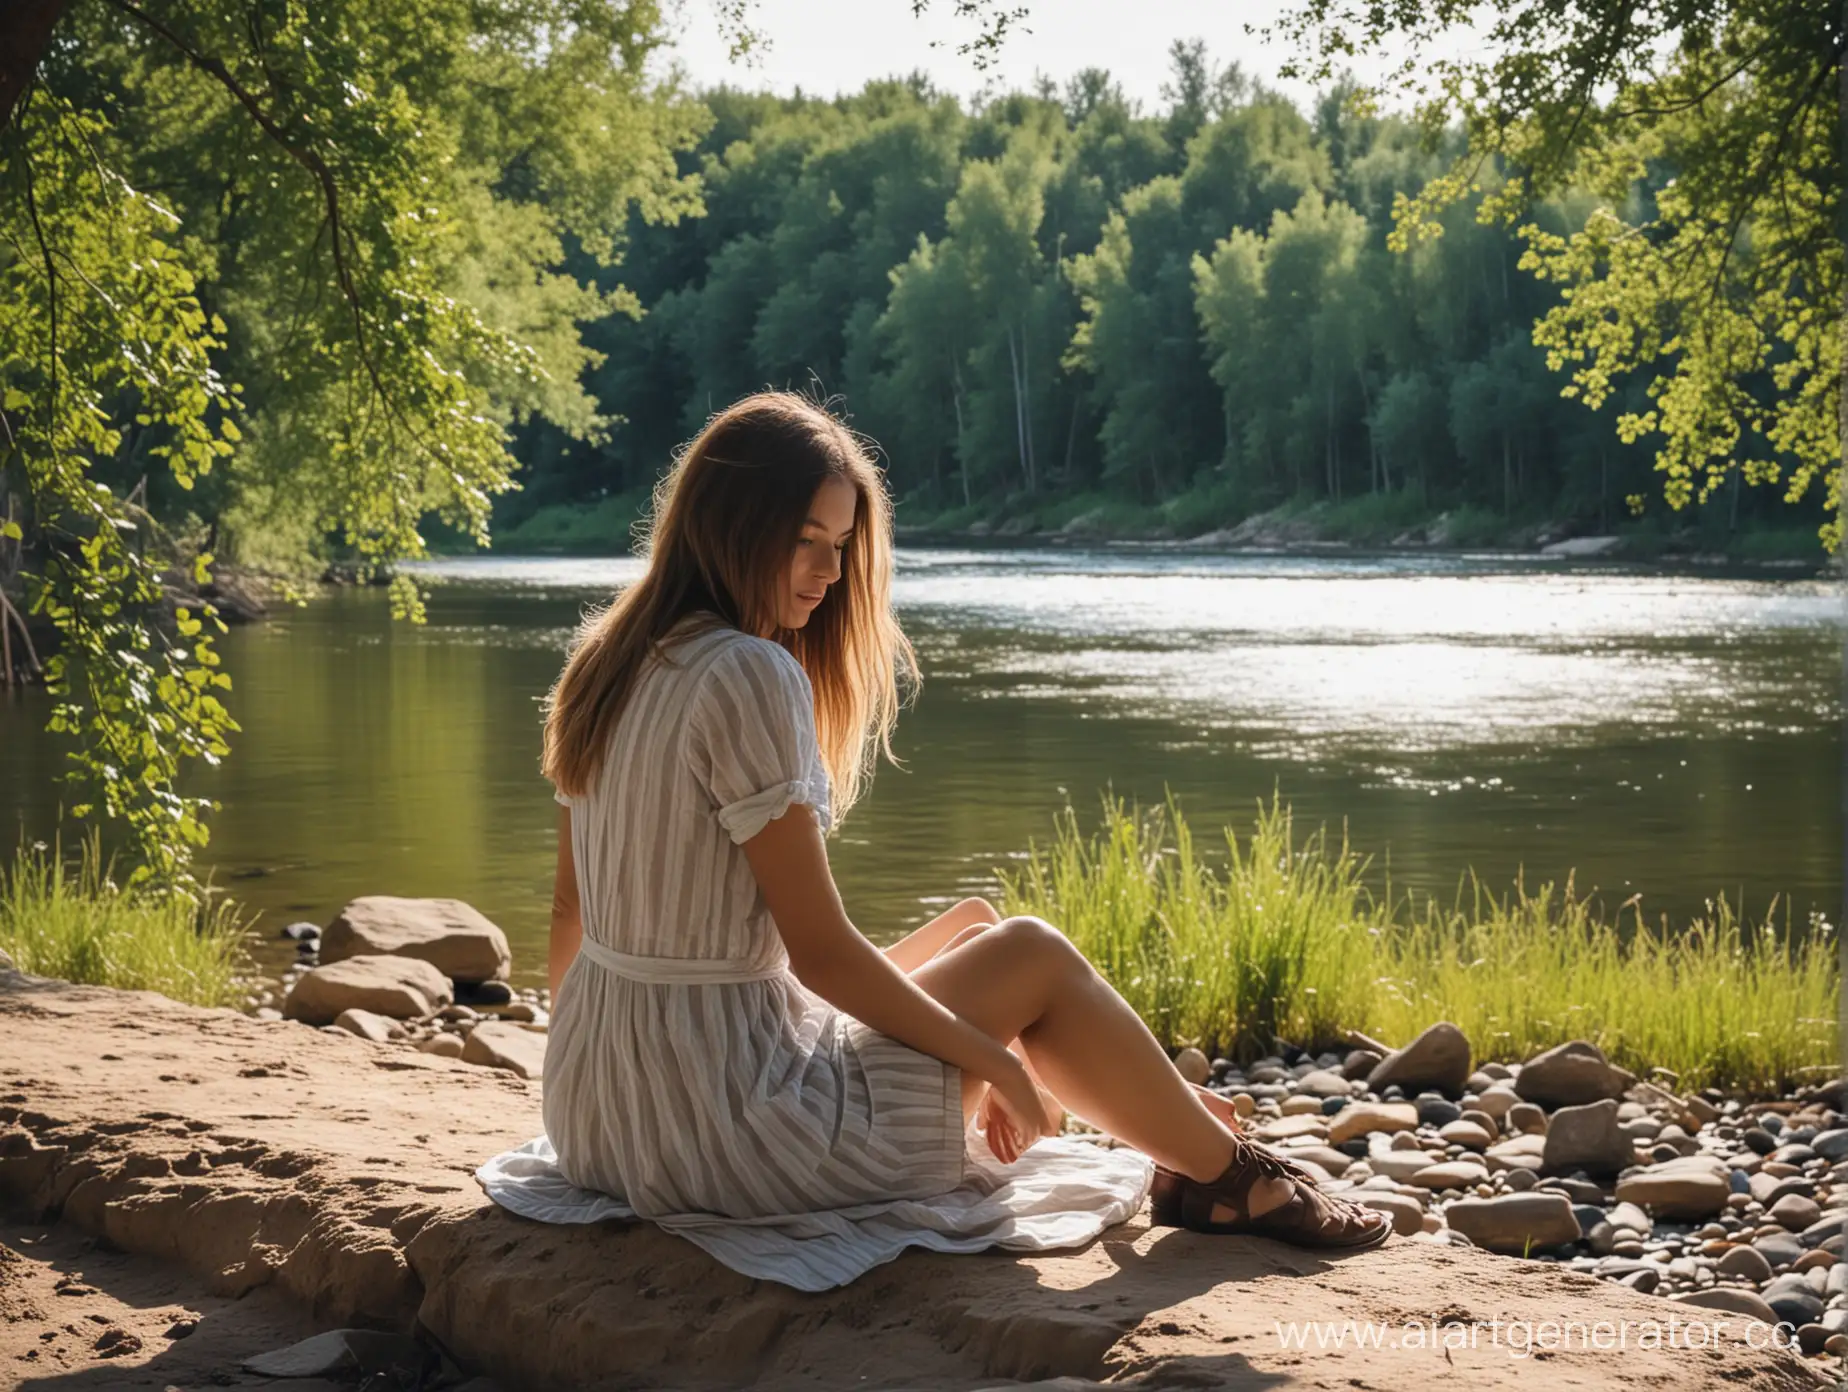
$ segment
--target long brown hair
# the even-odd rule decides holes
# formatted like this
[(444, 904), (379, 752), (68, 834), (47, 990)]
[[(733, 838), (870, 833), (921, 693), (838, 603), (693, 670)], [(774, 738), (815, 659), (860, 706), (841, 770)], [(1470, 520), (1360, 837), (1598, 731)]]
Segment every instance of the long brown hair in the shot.
[[(914, 690), (918, 675), (914, 652), (891, 611), (891, 502), (880, 473), (854, 433), (819, 404), (790, 392), (764, 392), (744, 398), (713, 417), (657, 486), (641, 549), (648, 562), (646, 572), (605, 607), (586, 613), (562, 673), (546, 699), (542, 773), (566, 794), (580, 795), (587, 789), (643, 668), (678, 621), (703, 611), (746, 633), (771, 636), (797, 658), (812, 684), (819, 752), (830, 779), (835, 821), (859, 798), (881, 752), (891, 759), (890, 734), (901, 702), (899, 678)], [(800, 630), (779, 627), (779, 597), (816, 489), (830, 477), (845, 480), (858, 494), (854, 531), (842, 559), (842, 572)]]

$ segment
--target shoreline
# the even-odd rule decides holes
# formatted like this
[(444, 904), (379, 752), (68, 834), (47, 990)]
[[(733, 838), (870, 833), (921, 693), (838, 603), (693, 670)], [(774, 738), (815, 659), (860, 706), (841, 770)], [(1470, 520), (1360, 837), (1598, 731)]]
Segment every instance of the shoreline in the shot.
[[(1066, 1378), (1073, 1389), (1126, 1380), (1153, 1388), (1271, 1377), (1333, 1386), (1363, 1372), (1376, 1392), (1420, 1392), (1439, 1356), (1473, 1388), (1618, 1389), (1645, 1384), (1706, 1392), (1763, 1379), (1789, 1391), (1830, 1386), (1824, 1361), (1768, 1347), (1743, 1315), (1646, 1294), (1631, 1283), (1588, 1279), (1565, 1266), (1420, 1235), (1338, 1261), (1262, 1240), (1206, 1237), (1148, 1226), (1145, 1212), (1076, 1252), (958, 1257), (912, 1251), (848, 1288), (811, 1296), (743, 1278), (647, 1223), (559, 1228), (520, 1220), (488, 1205), (468, 1178), (481, 1159), (537, 1133), (540, 1084), (507, 1072), (164, 999), (0, 973), (0, 1023), (16, 1048), (0, 1061), (0, 1193), (10, 1206), (198, 1274), (214, 1293), (273, 1292), (326, 1328), (349, 1323), (426, 1334), (466, 1372), (484, 1371), (510, 1388), (737, 1385), (802, 1389), (864, 1385), (971, 1392), (1005, 1379)], [(1559, 1347), (1536, 1359), (1489, 1342), (1295, 1350), (1280, 1345), (1279, 1322), (1385, 1322), (1406, 1332), (1432, 1314), (1462, 1332), (1488, 1321), (1654, 1324), (1731, 1321), (1731, 1338), (1705, 1347)], [(158, 1338), (107, 1367), (165, 1367)], [(1540, 1206), (1555, 1215), (1568, 1198), (1543, 1193)]]

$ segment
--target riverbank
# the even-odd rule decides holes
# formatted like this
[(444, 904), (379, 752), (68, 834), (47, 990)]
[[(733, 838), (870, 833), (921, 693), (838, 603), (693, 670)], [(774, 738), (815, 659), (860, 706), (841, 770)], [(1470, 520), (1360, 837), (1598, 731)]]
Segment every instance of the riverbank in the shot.
[[(1671, 513), (1639, 519), (1512, 516), (1472, 507), (1434, 510), (1408, 497), (1368, 495), (1342, 503), (1295, 501), (1251, 515), (1231, 514), (1210, 502), (1141, 506), (1098, 493), (1052, 498), (1018, 497), (937, 511), (901, 501), (895, 512), (895, 534), (901, 543), (924, 545), (1006, 544), (1041, 546), (1142, 545), (1231, 552), (1498, 554), (1718, 566), (1760, 567), (1792, 574), (1835, 573), (1811, 525), (1802, 524), (1733, 532), (1715, 517)], [(648, 505), (648, 495), (636, 491), (571, 505), (549, 505), (494, 531), (494, 553), (504, 555), (608, 556), (628, 553)], [(473, 544), (458, 534), (427, 532), (433, 556), (477, 554)]]
[[(1382, 1392), (1423, 1392), (1436, 1366), (1476, 1388), (1824, 1388), (1821, 1364), (1747, 1343), (1742, 1317), (1721, 1337), (1704, 1311), (1706, 1347), (1568, 1347), (1511, 1357), (1513, 1330), (1563, 1322), (1687, 1328), (1689, 1307), (1559, 1269), (1421, 1237), (1338, 1262), (1259, 1240), (1206, 1238), (1147, 1226), (1146, 1213), (1083, 1250), (1028, 1258), (910, 1253), (846, 1290), (809, 1296), (735, 1276), (687, 1244), (645, 1224), (560, 1228), (522, 1222), (486, 1205), (468, 1178), (479, 1160), (538, 1131), (539, 1084), (510, 1074), (294, 1025), (0, 972), (0, 1193), (13, 1205), (195, 1273), (215, 1292), (270, 1291), (326, 1328), (352, 1323), (423, 1333), (469, 1371), (486, 1370), (508, 1387), (688, 1386), (984, 1388), (1004, 1379), (1067, 1378), (1065, 1390), (1108, 1380), (1152, 1388), (1285, 1380), (1309, 1388), (1347, 1387), (1356, 1376)], [(1396, 1339), (1382, 1348), (1280, 1347), (1278, 1321), (1386, 1322)], [(101, 1367), (117, 1386), (143, 1368), (159, 1380), (171, 1347), (156, 1340)], [(1435, 1316), (1453, 1331), (1443, 1343), (1407, 1337)]]

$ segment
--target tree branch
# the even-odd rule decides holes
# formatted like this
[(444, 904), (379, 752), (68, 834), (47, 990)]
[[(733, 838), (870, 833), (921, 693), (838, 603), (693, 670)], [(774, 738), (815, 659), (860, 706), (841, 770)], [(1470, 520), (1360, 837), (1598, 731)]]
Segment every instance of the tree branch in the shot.
[(11, 126), (16, 108), (27, 89), (49, 44), (54, 26), (70, 0), (7, 0), (0, 8), (0, 134)]

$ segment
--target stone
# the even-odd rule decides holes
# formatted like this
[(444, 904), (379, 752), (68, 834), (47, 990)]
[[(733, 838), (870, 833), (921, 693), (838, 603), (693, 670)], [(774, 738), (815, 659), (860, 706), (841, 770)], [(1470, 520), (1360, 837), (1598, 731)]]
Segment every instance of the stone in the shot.
[(1563, 1196), (1529, 1192), (1486, 1199), (1463, 1199), (1451, 1204), (1444, 1212), (1448, 1225), (1469, 1237), (1477, 1246), (1496, 1252), (1524, 1254), (1534, 1249), (1578, 1241), (1583, 1232), (1569, 1202)]
[(1797, 1194), (1813, 1198), (1815, 1186), (1813, 1182), (1801, 1176), (1783, 1176), (1763, 1172), (1746, 1177), (1747, 1192), (1768, 1210), (1788, 1194)]
[(1282, 1117), (1277, 1120), (1267, 1122), (1257, 1128), (1258, 1136), (1267, 1141), (1282, 1141), (1306, 1136), (1320, 1141), (1330, 1134), (1329, 1121), (1318, 1113)]
[(1536, 1104), (1521, 1102), (1511, 1107), (1505, 1114), (1505, 1123), (1511, 1130), (1525, 1134), (1545, 1134), (1548, 1129), (1548, 1121), (1544, 1111)]
[(1620, 1202), (1607, 1210), (1607, 1217), (1615, 1226), (1646, 1235), (1652, 1231), (1653, 1223), (1648, 1214), (1640, 1207), (1633, 1203)]
[(1521, 1100), (1510, 1085), (1503, 1081), (1491, 1085), (1479, 1093), (1472, 1105), (1499, 1121)]
[(1798, 1328), (1795, 1335), (1797, 1344), (1803, 1354), (1813, 1357), (1822, 1353), (1828, 1341), (1832, 1337), (1829, 1331), (1820, 1324), (1807, 1324)]
[(1801, 1245), (1807, 1248), (1822, 1246), (1833, 1241), (1835, 1250), (1840, 1251), (1844, 1232), (1844, 1221), (1841, 1213), (1837, 1211), (1804, 1228), (1798, 1235)]
[(1575, 1178), (1554, 1176), (1544, 1179), (1538, 1187), (1543, 1190), (1564, 1194), (1575, 1203), (1593, 1205), (1602, 1204), (1604, 1197), (1601, 1187), (1592, 1181)]
[(1676, 1303), (1701, 1308), (1730, 1312), (1773, 1325), (1778, 1323), (1778, 1316), (1769, 1303), (1755, 1293), (1736, 1287), (1715, 1287), (1707, 1290), (1668, 1297)]
[(1334, 1145), (1376, 1132), (1414, 1131), (1418, 1124), (1417, 1111), (1412, 1105), (1403, 1103), (1362, 1103), (1347, 1107), (1328, 1122), (1328, 1137)]
[(1789, 1230), (1799, 1232), (1821, 1219), (1821, 1207), (1815, 1200), (1796, 1193), (1788, 1193), (1776, 1201), (1767, 1211), (1767, 1218)]
[(283, 1016), (314, 1025), (331, 1025), (345, 1009), (358, 1009), (400, 1020), (430, 1016), (453, 999), (450, 980), (433, 965), (418, 958), (387, 956), (358, 956), (314, 968), (298, 978), (284, 999)]
[(1848, 1128), (1839, 1128), (1822, 1131), (1809, 1142), (1818, 1155), (1831, 1162), (1838, 1162), (1848, 1158)]
[(1355, 1163), (1353, 1158), (1338, 1150), (1321, 1144), (1289, 1148), (1280, 1152), (1292, 1160), (1304, 1160), (1316, 1165), (1333, 1177), (1339, 1178)]
[(417, 1046), (420, 1051), (444, 1058), (461, 1058), (466, 1048), (463, 1039), (457, 1035), (444, 1033), (435, 1035), (423, 1041)]
[(297, 943), (319, 939), (322, 931), (319, 925), (307, 922), (297, 922), (284, 926), (280, 931), (280, 938)]
[(1594, 1224), (1583, 1233), (1591, 1253), (1600, 1256), (1607, 1256), (1614, 1252), (1617, 1241), (1617, 1229), (1607, 1219)]
[(316, 1335), (288, 1347), (248, 1359), (241, 1365), (245, 1370), (267, 1377), (288, 1379), (360, 1374), (370, 1381), (383, 1375), (396, 1384), (400, 1371), (421, 1378), (425, 1357), (422, 1347), (409, 1336), (362, 1329), (339, 1329)]
[(1440, 1139), (1448, 1144), (1459, 1145), (1469, 1150), (1482, 1151), (1492, 1142), (1493, 1136), (1474, 1121), (1457, 1120), (1441, 1127), (1438, 1134)]
[(403, 1028), (383, 1016), (363, 1009), (349, 1008), (334, 1019), (334, 1025), (364, 1039), (381, 1043), (389, 1042), (403, 1033)]
[(1736, 1246), (1719, 1257), (1714, 1268), (1722, 1274), (1744, 1278), (1756, 1285), (1761, 1285), (1772, 1279), (1773, 1271), (1771, 1265), (1764, 1255), (1749, 1246)]
[(1415, 1103), (1421, 1125), (1440, 1128), (1462, 1118), (1462, 1108), (1457, 1103), (1436, 1095), (1427, 1095), (1416, 1098)]
[(1771, 1154), (1777, 1147), (1777, 1140), (1770, 1132), (1762, 1127), (1750, 1127), (1742, 1134), (1741, 1141), (1747, 1148), (1762, 1156)]
[(509, 1070), (522, 1077), (535, 1079), (542, 1076), (546, 1037), (520, 1028), (516, 1025), (490, 1021), (479, 1024), (469, 1035), (461, 1054), (463, 1062)]
[(502, 929), (463, 901), (443, 898), (416, 899), (374, 894), (349, 901), (322, 936), (320, 953), (323, 965), (359, 956), (404, 956), (428, 962), (453, 980), (474, 983), (506, 980), (511, 971), (511, 952)]
[(1586, 1041), (1574, 1040), (1543, 1052), (1525, 1063), (1515, 1081), (1515, 1091), (1522, 1100), (1548, 1107), (1580, 1105), (1605, 1099), (1619, 1100), (1636, 1081), (1634, 1075), (1609, 1063), (1600, 1049)]
[(1363, 1081), (1383, 1056), (1379, 1053), (1370, 1049), (1357, 1048), (1347, 1054), (1341, 1066), (1341, 1071), (1345, 1077), (1352, 1081)]
[(1613, 1174), (1634, 1162), (1634, 1143), (1622, 1130), (1617, 1116), (1618, 1105), (1614, 1100), (1605, 1099), (1588, 1104), (1562, 1107), (1556, 1111), (1546, 1129), (1542, 1158), (1545, 1169), (1558, 1173), (1580, 1170), (1595, 1174)]
[(1449, 1095), (1460, 1094), (1471, 1071), (1470, 1045), (1461, 1028), (1445, 1020), (1431, 1025), (1403, 1047), (1387, 1055), (1368, 1075), (1367, 1088), (1377, 1092), (1395, 1084), (1410, 1093), (1431, 1088)]
[(1717, 1215), (1725, 1206), (1730, 1189), (1727, 1167), (1721, 1162), (1703, 1157), (1678, 1157), (1673, 1160), (1644, 1167), (1619, 1178), (1616, 1185), (1616, 1197), (1621, 1202), (1631, 1202), (1647, 1208), (1659, 1218), (1706, 1219)]
[(1329, 1070), (1316, 1069), (1306, 1074), (1298, 1080), (1296, 1085), (1298, 1093), (1318, 1098), (1349, 1097), (1352, 1092), (1351, 1083), (1339, 1073)]
[(1189, 1084), (1205, 1085), (1211, 1077), (1211, 1063), (1203, 1051), (1195, 1047), (1189, 1046), (1181, 1049), (1174, 1058), (1174, 1067)]
[(1533, 1189), (1538, 1181), (1538, 1177), (1534, 1171), (1520, 1166), (1504, 1172), (1502, 1176), (1504, 1185), (1512, 1192), (1523, 1192)]
[(1786, 1233), (1757, 1237), (1752, 1244), (1753, 1248), (1759, 1252), (1774, 1269), (1791, 1266), (1800, 1258), (1804, 1250), (1797, 1239)]
[(1653, 1294), (1660, 1283), (1660, 1273), (1651, 1267), (1645, 1267), (1629, 1273), (1619, 1279), (1621, 1283), (1644, 1294)]
[(1485, 1158), (1491, 1170), (1512, 1170), (1517, 1168), (1538, 1171), (1543, 1165), (1544, 1137), (1523, 1135), (1518, 1137), (1491, 1145), (1486, 1152)]
[(1409, 1183), (1415, 1175), (1432, 1166), (1435, 1158), (1420, 1150), (1407, 1151), (1384, 1151), (1371, 1155), (1366, 1163), (1376, 1175), (1382, 1175), (1400, 1183)]
[(511, 985), (502, 981), (487, 981), (478, 983), (458, 982), (456, 989), (456, 999), (458, 1003), (467, 1005), (478, 1010), (499, 1008), (512, 1004), (514, 997)]
[(1821, 1319), (1824, 1307), (1822, 1299), (1805, 1291), (1788, 1290), (1775, 1294), (1767, 1293), (1764, 1298), (1779, 1320), (1798, 1326)]
[(1448, 1161), (1428, 1165), (1416, 1171), (1408, 1180), (1414, 1186), (1433, 1190), (1456, 1189), (1471, 1187), (1488, 1179), (1488, 1172), (1476, 1159)]
[(1817, 1249), (1806, 1252), (1792, 1264), (1791, 1269), (1795, 1272), (1806, 1272), (1819, 1269), (1829, 1271), (1839, 1263), (1836, 1255), (1824, 1250)]
[(1402, 1236), (1409, 1236), (1422, 1231), (1425, 1214), (1423, 1206), (1415, 1200), (1393, 1193), (1362, 1192), (1355, 1201), (1361, 1206), (1387, 1214), (1392, 1220), (1394, 1232)]

